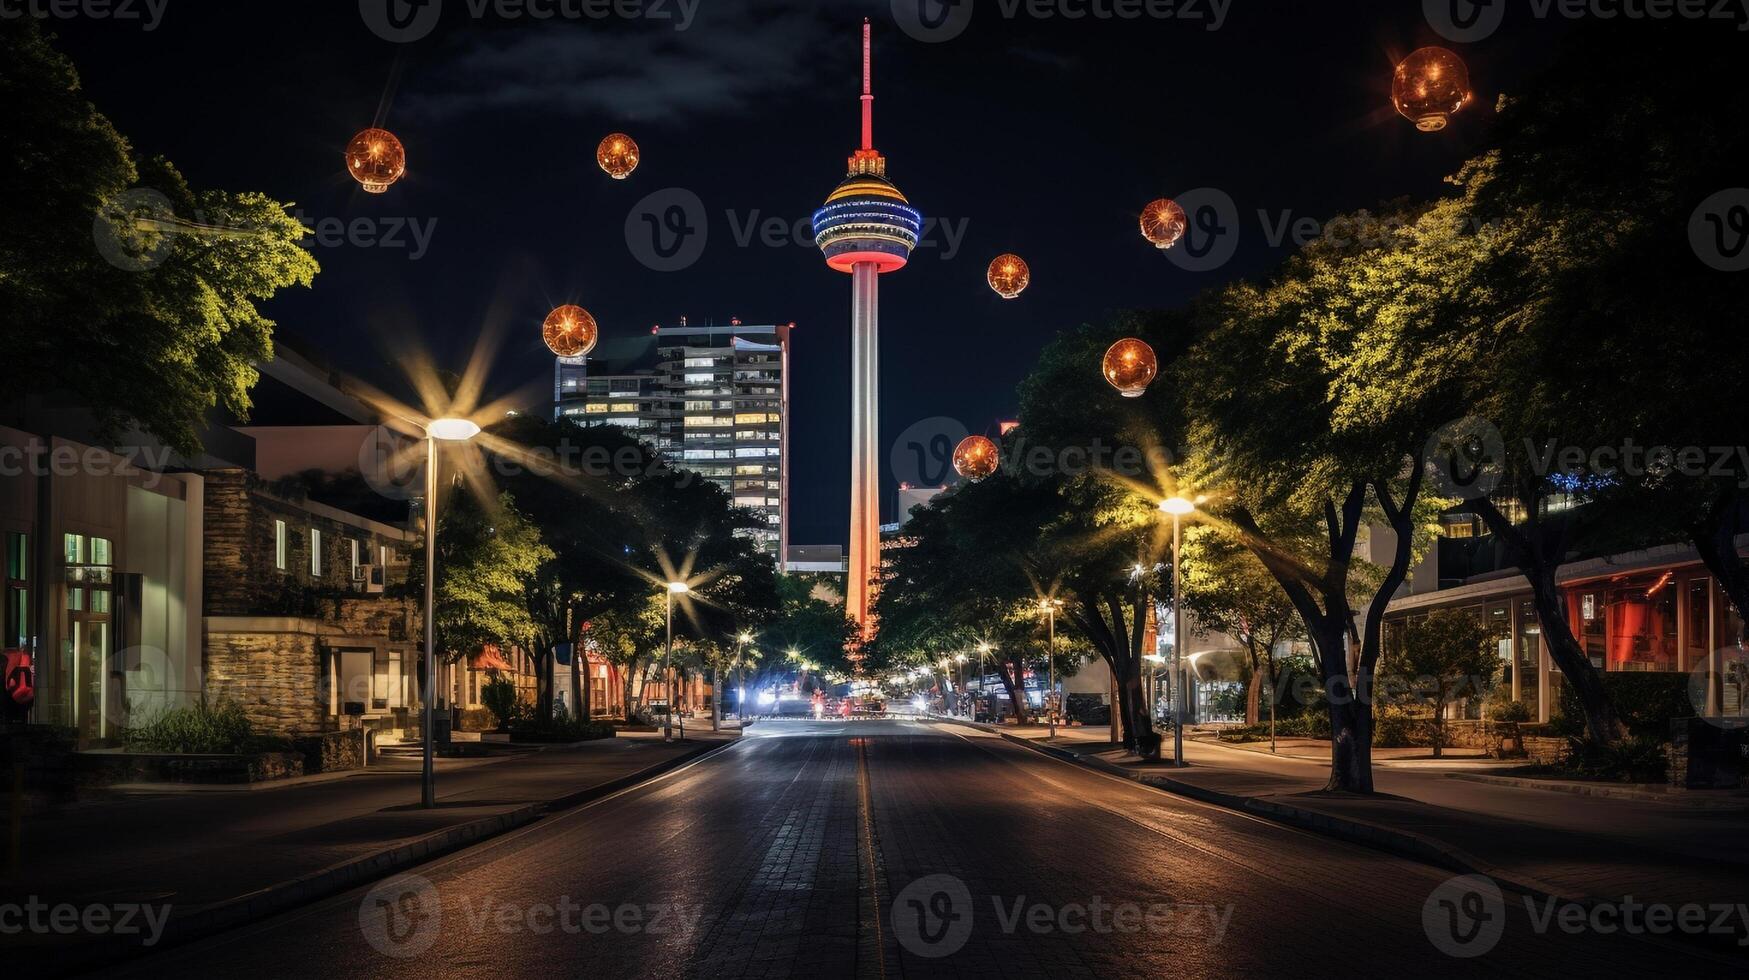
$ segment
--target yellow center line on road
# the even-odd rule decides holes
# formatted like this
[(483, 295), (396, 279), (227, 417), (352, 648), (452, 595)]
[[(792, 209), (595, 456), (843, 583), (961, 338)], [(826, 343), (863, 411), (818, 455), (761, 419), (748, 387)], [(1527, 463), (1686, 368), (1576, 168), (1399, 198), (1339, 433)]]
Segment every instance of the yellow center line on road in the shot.
[(867, 739), (853, 738), (849, 741), (857, 750), (858, 799), (860, 836), (869, 889), (868, 897), (869, 909), (864, 922), (872, 918), (875, 972), (871, 974), (867, 969), (867, 961), (858, 955), (858, 976), (876, 976), (885, 980), (885, 940), (880, 909), (880, 872), (874, 834), (869, 770), (867, 758)]

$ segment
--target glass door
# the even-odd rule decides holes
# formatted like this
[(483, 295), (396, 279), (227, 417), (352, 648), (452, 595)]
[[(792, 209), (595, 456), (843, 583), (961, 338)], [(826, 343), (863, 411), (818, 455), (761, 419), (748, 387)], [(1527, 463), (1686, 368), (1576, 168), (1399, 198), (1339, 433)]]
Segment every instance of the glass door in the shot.
[(125, 711), (121, 690), (121, 676), (113, 661), (112, 622), (112, 552), (110, 540), (68, 533), (63, 536), (66, 577), (65, 627), (62, 644), (62, 674), (72, 695), (71, 720), (82, 742), (118, 738)]

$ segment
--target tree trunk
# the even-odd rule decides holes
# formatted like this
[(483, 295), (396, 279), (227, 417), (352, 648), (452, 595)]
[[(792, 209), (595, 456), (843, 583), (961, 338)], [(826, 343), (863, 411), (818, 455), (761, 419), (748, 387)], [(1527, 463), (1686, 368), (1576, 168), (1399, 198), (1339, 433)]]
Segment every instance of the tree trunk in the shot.
[(1008, 691), (1016, 722), (1023, 722), (1026, 716), (1027, 710), (1025, 699), (1023, 665), (1019, 662), (1013, 660), (1005, 661), (997, 659), (997, 668), (1004, 687)]
[(1741, 530), (1742, 516), (1740, 492), (1733, 487), (1722, 493), (1708, 509), (1704, 517), (1691, 528), (1690, 537), (1705, 566), (1713, 573), (1721, 588), (1738, 613), (1741, 628), (1736, 638), (1720, 637), (1721, 646), (1734, 638), (1740, 645), (1749, 645), (1749, 566), (1737, 552), (1735, 540)]
[(1264, 675), (1260, 662), (1260, 657), (1257, 644), (1254, 639), (1247, 639), (1247, 645), (1250, 662), (1250, 676), (1247, 683), (1245, 715), (1246, 726), (1255, 726), (1259, 724), (1261, 696), (1263, 685), (1269, 681)]
[(1552, 569), (1540, 568), (1529, 576), (1533, 591), (1533, 598), (1544, 641), (1548, 643), (1551, 657), (1571, 685), (1584, 713), (1588, 738), (1599, 745), (1608, 744), (1622, 736), (1623, 729), (1609, 700), (1599, 672), (1594, 668), (1568, 625), (1565, 607), (1555, 583)]
[(1507, 555), (1531, 583), (1534, 605), (1544, 641), (1548, 644), (1550, 657), (1571, 686), (1585, 714), (1587, 736), (1600, 746), (1614, 741), (1624, 733), (1599, 676), (1571, 629), (1565, 606), (1555, 580), (1565, 547), (1559, 540), (1546, 540), (1550, 530), (1540, 525), (1520, 531), (1485, 497), (1474, 502), (1475, 508), (1491, 531), (1507, 546)]

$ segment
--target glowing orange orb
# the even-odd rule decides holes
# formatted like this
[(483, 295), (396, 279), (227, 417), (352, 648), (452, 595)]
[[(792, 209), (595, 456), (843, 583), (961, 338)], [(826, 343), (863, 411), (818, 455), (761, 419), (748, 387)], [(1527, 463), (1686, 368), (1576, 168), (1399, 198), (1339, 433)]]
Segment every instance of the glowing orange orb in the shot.
[(1003, 254), (994, 259), (988, 267), (987, 276), (988, 284), (994, 291), (1005, 299), (1014, 300), (1026, 289), (1030, 282), (1030, 270), (1026, 262), (1015, 254)]
[(999, 463), (999, 453), (996, 444), (988, 438), (981, 435), (971, 435), (962, 440), (954, 451), (952, 463), (959, 475), (974, 482), (982, 480), (995, 472)]
[(1160, 249), (1169, 249), (1181, 239), (1187, 227), (1187, 216), (1181, 206), (1171, 199), (1161, 198), (1145, 206), (1140, 219), (1141, 232), (1146, 239)]
[(1395, 69), (1392, 87), (1392, 100), (1397, 111), (1416, 124), (1418, 129), (1425, 132), (1435, 132), (1445, 128), (1451, 116), (1465, 106), (1472, 97), (1467, 68), (1462, 60), (1449, 50), (1437, 47), (1428, 47), (1417, 50), (1404, 59)]
[(637, 143), (628, 135), (621, 133), (612, 133), (603, 139), (598, 146), (597, 155), (598, 165), (615, 180), (624, 180), (638, 167), (640, 160), (640, 152)]
[(345, 156), (349, 173), (367, 193), (383, 193), (405, 173), (405, 150), (397, 137), (384, 129), (368, 128), (355, 135), (346, 149)]
[(1158, 373), (1158, 360), (1150, 345), (1136, 338), (1125, 338), (1112, 345), (1105, 354), (1103, 361), (1103, 372), (1106, 380), (1125, 397), (1140, 397)]
[(551, 312), (543, 322), (542, 336), (546, 344), (555, 355), (562, 357), (576, 357), (586, 354), (595, 347), (598, 337), (598, 325), (592, 315), (580, 307), (573, 305), (562, 305)]

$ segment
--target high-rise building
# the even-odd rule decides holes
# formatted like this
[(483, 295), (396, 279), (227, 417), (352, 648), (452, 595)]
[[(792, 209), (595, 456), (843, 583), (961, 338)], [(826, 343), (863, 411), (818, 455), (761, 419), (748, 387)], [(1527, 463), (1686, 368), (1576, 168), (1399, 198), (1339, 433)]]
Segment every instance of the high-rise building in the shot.
[(757, 512), (766, 524), (751, 534), (780, 563), (788, 538), (788, 357), (792, 325), (763, 325), (689, 326), (657, 327), (644, 337), (605, 339), (588, 356), (557, 359), (555, 367), (555, 413), (589, 425), (616, 425), (654, 447), (670, 464), (699, 474), (728, 491), (735, 505)]

